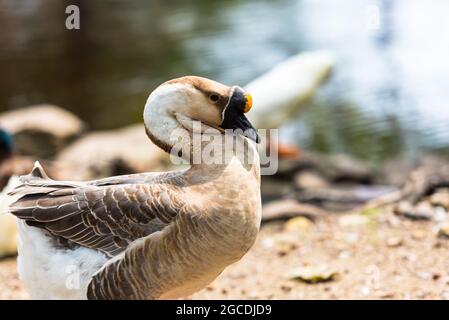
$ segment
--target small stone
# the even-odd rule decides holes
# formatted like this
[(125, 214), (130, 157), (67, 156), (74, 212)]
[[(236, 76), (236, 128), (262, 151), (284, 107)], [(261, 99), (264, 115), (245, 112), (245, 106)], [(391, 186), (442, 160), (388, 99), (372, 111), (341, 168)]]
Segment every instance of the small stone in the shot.
[(261, 241), (262, 248), (263, 247), (267, 249), (272, 248), (275, 246), (275, 240), (271, 237), (267, 238), (266, 238)]
[(432, 275), (432, 280), (436, 281), (440, 279), (441, 278), (441, 274), (435, 273), (433, 274)]
[(403, 240), (399, 237), (391, 237), (387, 239), (387, 246), (390, 247), (398, 247), (402, 245), (403, 244)]
[(395, 296), (394, 292), (381, 292), (378, 294), (379, 298), (386, 299), (391, 299), (395, 297)]
[(292, 290), (292, 286), (291, 285), (283, 284), (285, 285), (281, 285), (280, 289), (285, 292), (290, 292)]
[(389, 215), (388, 216), (386, 220), (386, 222), (390, 225), (394, 227), (398, 227), (401, 223), (401, 221), (397, 216)]
[(283, 257), (285, 256), (292, 251), (295, 251), (293, 250), (297, 249), (297, 245), (293, 243), (279, 243), (277, 246), (277, 253), (279, 257)]
[(354, 243), (358, 241), (359, 239), (359, 235), (356, 233), (348, 233), (344, 235), (344, 240), (349, 243)]
[(356, 214), (347, 214), (339, 218), (338, 222), (341, 227), (355, 227), (364, 226), (370, 223), (370, 219), (367, 217), (362, 215)]
[(443, 245), (442, 241), (438, 241), (438, 240), (434, 243), (433, 248), (437, 249), (442, 248), (444, 247), (444, 243)]
[(287, 255), (288, 253), (288, 252), (284, 250), (281, 250), (277, 252), (277, 254), (279, 257), (283, 257)]
[(443, 223), (447, 221), (447, 219), (448, 215), (446, 210), (444, 208), (440, 207), (436, 207), (434, 211), (434, 215), (435, 221), (439, 223)]
[(440, 238), (449, 239), (449, 223), (446, 223), (442, 225), (438, 231), (438, 237)]
[(425, 238), (426, 234), (424, 231), (420, 230), (414, 230), (413, 232), (412, 230), (411, 237), (416, 240), (421, 240)]
[(293, 199), (282, 199), (278, 200), (272, 201), (264, 205), (262, 211), (262, 221), (266, 222), (271, 221), (277, 220), (288, 219), (296, 217), (305, 217), (310, 219), (308, 220), (314, 220), (327, 214), (326, 212), (314, 206), (300, 203)]
[(365, 296), (369, 295), (371, 291), (370, 287), (366, 286), (364, 286), (360, 288), (360, 293)]
[(300, 188), (301, 189), (308, 189), (325, 188), (329, 186), (329, 184), (322, 176), (315, 172), (311, 171), (306, 171), (304, 172), (299, 172), (299, 173), (295, 175), (294, 180), (296, 187)]
[(432, 205), (435, 206), (440, 206), (444, 208), (449, 209), (449, 193), (447, 189), (443, 191), (439, 191), (430, 196), (429, 200)]
[(432, 275), (428, 272), (424, 271), (420, 272), (417, 273), (418, 277), (424, 280), (428, 280), (430, 279)]
[(401, 253), (400, 254), (400, 258), (404, 260), (404, 261), (408, 261), (413, 262), (417, 260), (417, 256), (415, 254), (408, 252), (403, 252)]
[(301, 231), (306, 230), (312, 227), (314, 225), (313, 224), (308, 218), (304, 217), (296, 217), (288, 220), (284, 225), (284, 229), (287, 231)]
[(434, 211), (432, 207), (428, 204), (422, 203), (415, 207), (414, 207), (408, 202), (403, 201), (394, 206), (393, 212), (397, 215), (413, 220), (428, 220), (432, 219)]
[(341, 259), (348, 259), (351, 255), (348, 251), (344, 251), (344, 250), (340, 252), (338, 256), (340, 260)]

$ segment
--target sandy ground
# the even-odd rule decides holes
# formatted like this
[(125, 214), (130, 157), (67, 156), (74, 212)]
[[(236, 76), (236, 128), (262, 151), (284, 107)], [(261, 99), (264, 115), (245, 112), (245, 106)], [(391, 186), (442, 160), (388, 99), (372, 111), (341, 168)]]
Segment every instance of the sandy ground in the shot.
[[(449, 239), (437, 237), (435, 221), (412, 221), (389, 214), (384, 214), (358, 223), (342, 223), (341, 216), (328, 216), (312, 224), (300, 226), (295, 229), (286, 231), (282, 223), (274, 223), (263, 226), (256, 244), (242, 260), (226, 269), (220, 277), (205, 289), (193, 295), (190, 299), (449, 299)], [(16, 272), (16, 263), (14, 258), (0, 260), (0, 299), (25, 299), (29, 297)], [(304, 267), (314, 270), (324, 270), (317, 273), (334, 273), (334, 278), (329, 281), (310, 284), (291, 278), (296, 269)]]

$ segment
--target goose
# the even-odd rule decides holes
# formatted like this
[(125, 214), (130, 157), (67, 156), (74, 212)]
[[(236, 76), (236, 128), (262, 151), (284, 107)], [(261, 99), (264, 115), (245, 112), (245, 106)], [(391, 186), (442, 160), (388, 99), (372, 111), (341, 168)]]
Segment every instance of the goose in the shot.
[[(244, 115), (251, 107), (251, 95), (238, 86), (230, 87), (202, 77), (187, 76), (164, 82), (150, 94), (144, 108), (144, 127), (149, 138), (162, 149), (189, 163), (190, 168), (162, 173), (138, 173), (81, 182), (52, 180), (47, 177), (43, 168), (37, 162), (31, 173), (20, 178), (21, 184), (10, 193), (16, 200), (10, 207), (10, 212), (19, 218), (18, 272), (34, 299), (172, 299), (185, 297), (201, 289), (211, 282), (229, 265), (239, 260), (253, 246), (259, 230), (261, 218), (260, 172), (259, 157), (256, 144), (260, 139), (257, 132)], [(200, 161), (194, 155), (208, 147), (218, 151), (231, 147), (220, 162)], [(233, 138), (231, 145), (222, 142)]]

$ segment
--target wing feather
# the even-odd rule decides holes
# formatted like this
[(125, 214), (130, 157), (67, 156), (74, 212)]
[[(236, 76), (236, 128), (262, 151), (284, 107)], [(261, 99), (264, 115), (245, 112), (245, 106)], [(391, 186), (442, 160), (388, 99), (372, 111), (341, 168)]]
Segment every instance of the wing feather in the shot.
[(124, 177), (111, 178), (105, 181), (89, 182), (55, 181), (48, 178), (42, 168), (34, 169), (30, 175), (21, 177), (22, 184), (10, 193), (20, 195), (19, 199), (10, 206), (10, 212), (30, 225), (46, 229), (53, 235), (67, 240), (78, 245), (99, 250), (110, 256), (114, 256), (124, 250), (132, 241), (162, 229), (174, 219), (181, 208), (177, 204), (170, 195), (179, 192), (173, 184), (149, 183), (143, 183), (154, 178), (154, 176), (134, 175), (128, 179)]

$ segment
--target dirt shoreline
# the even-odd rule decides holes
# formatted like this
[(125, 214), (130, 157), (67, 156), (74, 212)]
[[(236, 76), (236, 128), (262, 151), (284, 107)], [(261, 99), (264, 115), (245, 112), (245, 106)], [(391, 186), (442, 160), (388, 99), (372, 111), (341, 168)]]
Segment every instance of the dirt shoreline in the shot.
[[(434, 221), (413, 221), (387, 212), (355, 223), (348, 223), (348, 219), (342, 221), (342, 215), (331, 215), (289, 231), (285, 230), (283, 222), (273, 222), (263, 226), (256, 244), (242, 260), (228, 268), (210, 286), (187, 299), (449, 299), (449, 239), (438, 237)], [(17, 276), (15, 258), (0, 260), (0, 299), (29, 299), (28, 294)], [(304, 267), (330, 270), (336, 273), (335, 279), (325, 282), (310, 284), (301, 281), (290, 279), (292, 270)]]

